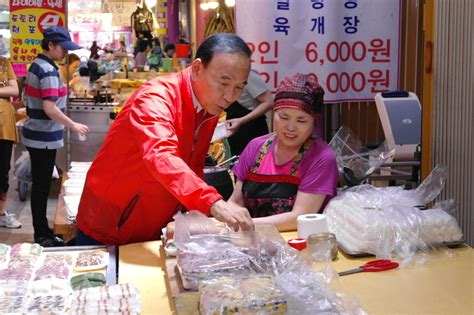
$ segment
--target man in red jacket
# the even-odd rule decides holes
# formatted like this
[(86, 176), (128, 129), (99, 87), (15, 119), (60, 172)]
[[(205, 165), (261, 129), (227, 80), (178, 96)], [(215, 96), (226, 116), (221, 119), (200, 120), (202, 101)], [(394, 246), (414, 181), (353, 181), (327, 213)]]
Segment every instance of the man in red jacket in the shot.
[(189, 210), (198, 210), (232, 226), (235, 230), (239, 228), (246, 230), (253, 229), (253, 224), (247, 209), (226, 203), (213, 186), (207, 185), (203, 179), (204, 161), (219, 115), (240, 96), (248, 78), (251, 51), (242, 39), (232, 34), (217, 34), (206, 39), (197, 50), (196, 57), (191, 66), (179, 73), (150, 80), (132, 94), (113, 124), (88, 173), (77, 216), (78, 233), (76, 240), (76, 245), (97, 244), (124, 244), (158, 239), (162, 228), (169, 222), (182, 205)]

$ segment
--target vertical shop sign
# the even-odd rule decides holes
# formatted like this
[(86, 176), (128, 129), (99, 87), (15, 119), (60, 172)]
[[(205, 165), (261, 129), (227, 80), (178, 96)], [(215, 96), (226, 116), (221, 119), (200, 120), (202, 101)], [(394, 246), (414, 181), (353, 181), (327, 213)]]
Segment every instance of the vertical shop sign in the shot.
[(42, 34), (47, 27), (54, 26), (65, 26), (65, 0), (10, 0), (10, 20), (11, 42), (10, 49), (11, 61), (14, 63), (31, 63), (41, 50), (40, 44), (43, 37)]
[(252, 50), (252, 67), (259, 71), (270, 88), (275, 89), (285, 76), (301, 73), (315, 75), (326, 91), (325, 102), (358, 101), (373, 100), (375, 93), (398, 89), (400, 53), (400, 1), (388, 0), (258, 0), (236, 0), (236, 33), (243, 38)]

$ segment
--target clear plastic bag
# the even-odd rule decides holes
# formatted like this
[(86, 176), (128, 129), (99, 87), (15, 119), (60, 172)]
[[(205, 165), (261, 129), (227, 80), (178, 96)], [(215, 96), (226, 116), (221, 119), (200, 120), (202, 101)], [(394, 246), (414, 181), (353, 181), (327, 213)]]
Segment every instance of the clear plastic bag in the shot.
[(432, 201), (441, 191), (444, 186), (447, 174), (446, 166), (437, 166), (430, 175), (416, 190), (406, 190), (401, 187), (385, 187), (379, 188), (368, 185), (363, 185), (350, 188), (342, 192), (329, 203), (324, 212), (327, 216), (329, 231), (335, 234), (340, 247), (349, 254), (356, 255), (366, 253), (374, 254), (379, 258), (390, 258), (397, 257), (404, 263), (408, 263), (418, 258), (420, 262), (426, 258), (422, 254), (446, 242), (459, 241), (462, 237), (462, 233), (454, 217), (441, 209), (443, 207), (453, 209), (452, 205), (443, 203), (431, 210), (419, 210), (426, 204)]
[[(183, 283), (187, 289), (210, 288), (201, 298), (202, 310), (203, 315), (214, 311), (218, 314), (226, 313), (217, 310), (231, 310), (235, 307), (250, 310), (249, 314), (267, 314), (270, 309), (265, 307), (252, 309), (246, 301), (252, 294), (262, 294), (251, 299), (257, 302), (267, 299), (270, 306), (281, 307), (281, 313), (295, 314), (338, 313), (359, 314), (364, 313), (357, 303), (348, 304), (342, 299), (344, 295), (331, 289), (329, 285), (336, 275), (332, 268), (323, 268), (319, 271), (313, 270), (312, 260), (306, 258), (288, 245), (273, 225), (257, 223), (255, 231), (236, 232), (219, 230), (218, 234), (206, 233), (216, 229), (211, 226), (216, 222), (198, 212), (183, 213), (176, 214), (175, 243), (178, 250), (177, 261)], [(268, 288), (252, 286), (261, 277), (270, 278)], [(195, 234), (196, 226), (200, 226), (204, 234)], [(288, 311), (284, 310), (284, 303), (288, 303)], [(194, 226), (191, 233), (189, 228), (190, 224)], [(233, 302), (238, 299), (238, 303)]]
[(30, 157), (28, 151), (23, 151), (19, 158), (15, 161), (14, 168), (14, 173), (17, 178), (21, 180), (31, 182), (31, 162)]
[(352, 186), (359, 185), (388, 159), (392, 157), (394, 153), (394, 150), (389, 150), (385, 143), (384, 143), (374, 150), (368, 150), (357, 137), (349, 128), (342, 126), (331, 140), (329, 145), (334, 151), (336, 158), (341, 181), (342, 181), (345, 186)]
[(201, 282), (225, 276), (247, 276), (259, 273), (272, 274), (284, 269), (292, 260), (293, 253), (281, 237), (275, 227), (268, 225), (259, 225), (255, 231), (247, 231), (231, 232), (229, 228), (222, 229), (219, 223), (196, 211), (192, 211), (185, 214), (178, 213), (175, 217), (176, 222), (175, 233), (175, 243), (177, 250), (177, 261), (183, 282), (183, 286), (187, 289), (197, 290)]
[[(28, 151), (23, 151), (19, 158), (15, 161), (14, 166), (14, 174), (17, 178), (18, 180), (31, 183), (32, 180), (31, 175), (31, 161), (30, 156)], [(59, 178), (59, 174), (58, 170), (56, 166), (53, 167), (52, 177), (57, 179)]]
[(229, 311), (239, 314), (257, 314), (261, 315), (270, 314), (283, 314), (287, 312), (288, 308), (284, 293), (278, 286), (273, 277), (267, 276), (255, 276), (253, 277), (224, 277), (204, 283), (199, 289), (200, 293), (200, 314), (228, 314)]

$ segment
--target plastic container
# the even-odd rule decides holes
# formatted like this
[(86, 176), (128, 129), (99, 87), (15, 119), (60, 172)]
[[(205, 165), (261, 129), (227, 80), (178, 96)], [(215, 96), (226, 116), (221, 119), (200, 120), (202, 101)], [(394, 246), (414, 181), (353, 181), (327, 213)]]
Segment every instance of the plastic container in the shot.
[(294, 238), (296, 239), (292, 239), (288, 240), (288, 244), (293, 248), (299, 251), (300, 251), (304, 250), (307, 246), (307, 241), (303, 238)]
[(328, 258), (333, 260), (337, 258), (338, 250), (338, 246), (335, 234), (331, 233), (320, 233), (318, 234), (313, 234), (309, 235), (307, 240), (308, 248), (312, 256), (317, 260), (329, 260)]
[(178, 58), (188, 58), (189, 56), (190, 48), (190, 44), (176, 44), (176, 54)]
[(162, 65), (163, 71), (167, 72), (172, 70), (172, 59), (170, 58), (162, 58)]

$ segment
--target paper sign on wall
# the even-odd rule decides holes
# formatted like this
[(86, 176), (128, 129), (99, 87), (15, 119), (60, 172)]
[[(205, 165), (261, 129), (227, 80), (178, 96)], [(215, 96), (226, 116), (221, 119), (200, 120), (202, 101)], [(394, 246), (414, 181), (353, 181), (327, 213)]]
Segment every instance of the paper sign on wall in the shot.
[(388, 0), (359, 0), (355, 1), (341, 0), (326, 1), (322, 0), (236, 0), (236, 33), (243, 38), (252, 50), (252, 67), (260, 72), (270, 88), (274, 90), (285, 76), (302, 73), (315, 75), (326, 91), (325, 102), (373, 100), (374, 95), (381, 91), (398, 90), (400, 26), (400, 1)]

